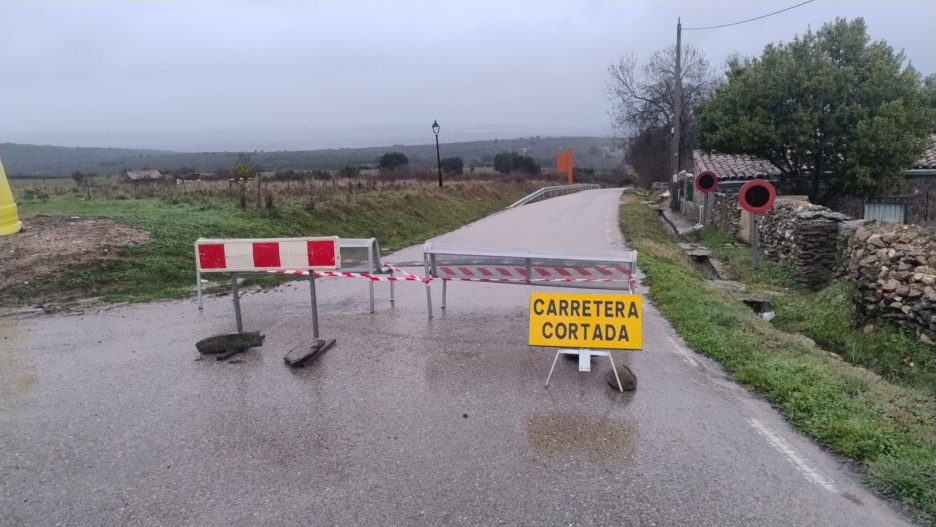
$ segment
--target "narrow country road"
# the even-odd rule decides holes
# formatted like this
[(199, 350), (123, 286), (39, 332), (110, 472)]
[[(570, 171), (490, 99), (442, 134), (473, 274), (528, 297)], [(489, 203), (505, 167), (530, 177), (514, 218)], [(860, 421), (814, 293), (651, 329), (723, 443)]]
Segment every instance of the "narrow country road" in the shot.
[[(396, 307), (387, 303), (388, 284), (377, 284), (377, 312), (369, 315), (366, 280), (324, 279), (318, 282), (322, 335), (339, 343), (309, 367), (291, 371), (281, 360), (287, 350), (310, 339), (309, 290), (303, 281), (242, 296), (245, 329), (266, 333), (265, 345), (240, 356), (237, 364), (199, 358), (194, 346), (197, 339), (234, 329), (231, 296), (209, 297), (200, 313), (192, 300), (104, 308), (78, 315), (0, 318), (0, 525), (106, 525), (229, 526), (236, 525), (389, 525), (856, 526), (909, 525), (901, 515), (861, 487), (849, 466), (795, 433), (769, 405), (729, 381), (715, 364), (689, 350), (649, 302), (644, 302), (644, 350), (616, 354), (637, 373), (638, 390), (623, 394), (609, 389), (603, 377), (609, 365), (598, 357), (590, 373), (580, 373), (572, 362), (560, 361), (548, 389), (543, 386), (554, 351), (526, 346), (529, 292), (548, 288), (478, 283), (451, 283), (446, 312), (438, 311), (440, 287), (433, 285), (436, 318), (426, 319), (424, 286), (417, 283), (398, 283)], [(441, 237), (439, 241), (576, 250), (624, 247), (616, 222), (620, 190), (601, 190), (569, 195), (503, 212)], [(384, 258), (389, 261), (421, 261), (421, 248), (413, 247)]]

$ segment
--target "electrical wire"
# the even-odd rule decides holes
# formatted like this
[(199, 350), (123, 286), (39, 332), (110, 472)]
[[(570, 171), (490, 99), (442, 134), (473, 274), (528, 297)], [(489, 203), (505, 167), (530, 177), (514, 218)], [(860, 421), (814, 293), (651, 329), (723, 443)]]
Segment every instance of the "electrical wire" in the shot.
[(727, 24), (713, 26), (701, 27), (682, 28), (683, 31), (702, 30), (717, 29), (741, 24), (758, 20), (778, 14), (783, 12), (788, 11), (806, 4), (813, 2), (815, 0), (808, 0), (799, 4), (774, 12), (757, 17)]

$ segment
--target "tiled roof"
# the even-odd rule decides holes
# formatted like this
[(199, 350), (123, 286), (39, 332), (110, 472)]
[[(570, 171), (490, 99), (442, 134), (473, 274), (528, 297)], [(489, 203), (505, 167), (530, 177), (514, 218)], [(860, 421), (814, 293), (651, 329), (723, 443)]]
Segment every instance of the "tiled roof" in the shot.
[(936, 135), (930, 136), (930, 147), (917, 162), (913, 165), (912, 169), (936, 169)]
[[(767, 161), (749, 156), (731, 155), (716, 153), (705, 153), (696, 149), (693, 153), (696, 173), (709, 170), (716, 172), (721, 180), (743, 180), (759, 178), (769, 178), (780, 174), (779, 170)], [(910, 169), (936, 169), (936, 135), (932, 135), (930, 147)]]
[(127, 171), (126, 174), (128, 178), (135, 181), (140, 180), (159, 179), (163, 176), (156, 170), (142, 170), (140, 171)]
[(767, 161), (755, 157), (714, 153), (706, 153), (697, 150), (693, 152), (696, 172), (709, 171), (715, 172), (721, 180), (737, 180), (761, 178), (769, 178), (780, 174), (779, 170)]

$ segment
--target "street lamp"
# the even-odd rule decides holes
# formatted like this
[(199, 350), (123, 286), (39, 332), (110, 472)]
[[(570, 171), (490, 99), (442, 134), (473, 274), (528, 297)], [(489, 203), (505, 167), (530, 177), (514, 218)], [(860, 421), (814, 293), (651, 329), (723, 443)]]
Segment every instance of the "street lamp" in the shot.
[(439, 137), (440, 126), (435, 119), (431, 127), (435, 136), (437, 149), (437, 157), (438, 169), (439, 185), (440, 189), (443, 185), (442, 176), (441, 162), (439, 144)]

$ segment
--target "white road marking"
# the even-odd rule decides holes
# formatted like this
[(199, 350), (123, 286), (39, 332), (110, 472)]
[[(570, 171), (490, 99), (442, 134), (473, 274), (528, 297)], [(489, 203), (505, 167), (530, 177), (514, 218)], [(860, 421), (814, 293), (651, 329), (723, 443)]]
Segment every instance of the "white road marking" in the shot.
[(613, 211), (609, 210), (606, 216), (606, 240), (609, 245), (614, 245), (615, 242), (613, 240), (612, 231), (614, 226), (613, 217)]
[(673, 339), (667, 335), (666, 338), (672, 343), (673, 347), (678, 354), (690, 365), (694, 367), (698, 367), (699, 365), (697, 361), (693, 358), (689, 352), (685, 350)]
[(788, 461), (808, 480), (824, 488), (829, 492), (836, 492), (833, 480), (824, 475), (821, 471), (810, 466), (796, 448), (785, 439), (774, 432), (767, 425), (756, 419), (748, 419), (751, 426), (766, 439), (774, 448), (787, 457)]

